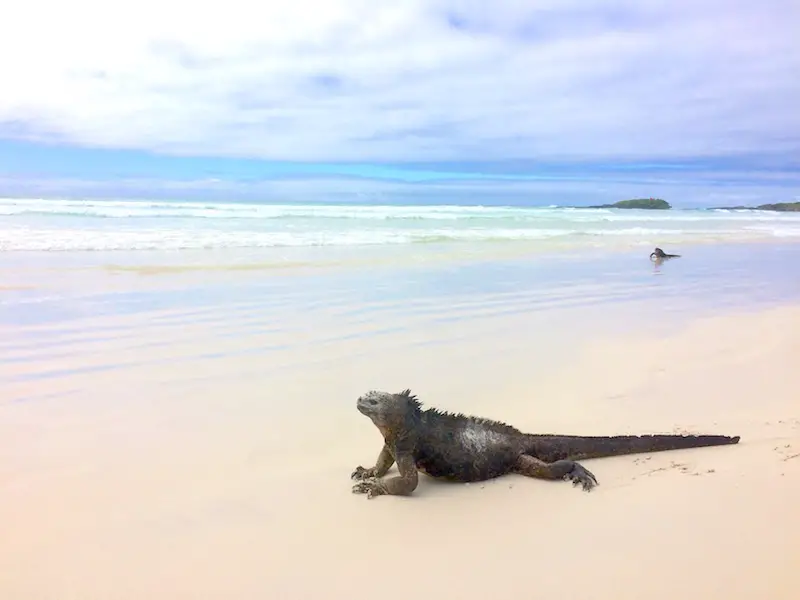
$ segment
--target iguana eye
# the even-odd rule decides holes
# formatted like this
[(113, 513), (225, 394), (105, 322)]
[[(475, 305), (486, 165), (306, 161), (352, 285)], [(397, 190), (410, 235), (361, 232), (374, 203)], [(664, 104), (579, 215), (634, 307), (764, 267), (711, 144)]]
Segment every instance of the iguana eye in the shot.
[(378, 404), (377, 400), (371, 399), (367, 401), (369, 404), (374, 406)]

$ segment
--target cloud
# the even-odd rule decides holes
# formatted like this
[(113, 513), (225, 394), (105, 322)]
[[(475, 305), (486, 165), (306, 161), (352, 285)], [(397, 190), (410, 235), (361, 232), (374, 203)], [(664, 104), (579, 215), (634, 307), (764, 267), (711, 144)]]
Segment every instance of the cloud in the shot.
[(240, 157), (301, 161), (344, 161), (665, 160), (757, 154), (783, 155), (800, 152), (800, 112), (794, 108), (800, 93), (800, 45), (796, 41), (800, 7), (795, 0), (674, 2), (631, 0), (611, 3), (588, 0), (421, 1), (313, 0), (205, 3), (182, 0), (146, 0), (125, 4), (86, 0), (30, 0), (7, 7), (0, 25), (0, 137), (95, 147), (138, 149), (167, 154)]

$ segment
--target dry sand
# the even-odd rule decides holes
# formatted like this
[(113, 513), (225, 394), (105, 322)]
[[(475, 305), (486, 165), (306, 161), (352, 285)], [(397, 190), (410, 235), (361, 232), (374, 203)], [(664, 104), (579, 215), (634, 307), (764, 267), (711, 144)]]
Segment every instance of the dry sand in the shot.
[[(498, 341), (489, 337), (481, 344), (394, 350), (388, 337), (380, 349), (327, 363), (310, 356), (303, 371), (274, 369), (259, 377), (258, 356), (248, 359), (251, 370), (224, 359), (186, 366), (147, 364), (115, 372), (91, 371), (14, 383), (0, 408), (0, 599), (132, 599), (403, 598), (694, 599), (796, 599), (800, 581), (800, 307), (786, 307), (763, 312), (703, 319), (666, 337), (597, 339), (576, 351), (572, 360), (535, 377), (522, 352), (496, 353)], [(355, 396), (372, 387), (393, 390), (409, 386), (431, 405), (503, 419), (527, 431), (597, 434), (685, 431), (742, 435), (740, 445), (587, 461), (601, 485), (589, 495), (569, 485), (510, 476), (478, 485), (441, 484), (424, 477), (413, 497), (367, 499), (350, 493), (349, 474), (356, 465), (371, 465), (381, 447), (378, 432), (355, 409)], [(73, 344), (70, 357), (40, 358), (52, 366), (79, 369), (81, 342)], [(31, 362), (0, 365), (2, 377), (31, 368)], [(117, 351), (112, 341), (95, 351), (110, 361)]]

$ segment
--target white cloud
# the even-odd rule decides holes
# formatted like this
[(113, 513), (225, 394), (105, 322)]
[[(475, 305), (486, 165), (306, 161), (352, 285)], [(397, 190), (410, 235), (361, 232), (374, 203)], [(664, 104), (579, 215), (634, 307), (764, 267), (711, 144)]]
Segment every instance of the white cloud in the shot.
[(726, 155), (730, 153), (793, 152), (800, 150), (800, 113), (795, 107), (800, 91), (799, 5), (793, 0), (676, 2), (637, 0), (613, 3), (589, 0), (463, 1), (294, 0), (282, 2), (231, 0), (214, 4), (183, 0), (146, 0), (126, 4), (84, 0), (31, 0), (6, 7), (0, 27), (0, 134), (104, 147), (143, 149), (169, 153), (299, 160), (600, 159)]

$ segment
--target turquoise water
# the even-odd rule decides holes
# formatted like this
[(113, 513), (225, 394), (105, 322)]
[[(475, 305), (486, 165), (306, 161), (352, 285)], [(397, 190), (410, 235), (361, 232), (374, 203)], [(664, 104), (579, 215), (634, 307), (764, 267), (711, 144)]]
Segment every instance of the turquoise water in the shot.
[(699, 210), (644, 211), (640, 210), (459, 206), (406, 206), (286, 205), (161, 201), (33, 200), (0, 199), (0, 252), (51, 251), (116, 251), (289, 248), (411, 246), (434, 243), (469, 244), (524, 244), (542, 249), (585, 248), (641, 248), (658, 245), (759, 240), (800, 240), (800, 214), (753, 211)]
[[(33, 351), (39, 342), (56, 349), (60, 333), (78, 333), (89, 319), (125, 316), (143, 317), (151, 323), (213, 327), (220, 339), (274, 333), (282, 346), (296, 334), (295, 346), (391, 334), (463, 321), (465, 330), (485, 319), (553, 315), (550, 323), (565, 328), (578, 321), (597, 332), (607, 325), (635, 329), (722, 311), (763, 307), (800, 300), (800, 215), (753, 212), (674, 210), (670, 212), (533, 208), (371, 206), (367, 207), (95, 201), (2, 201), (0, 207), (0, 325), (30, 329), (21, 343)], [(99, 338), (123, 336), (123, 322), (105, 327), (93, 322), (87, 335)], [(682, 254), (681, 258), (656, 266), (647, 258), (654, 245)], [(10, 337), (1, 348), (10, 351), (18, 341)], [(276, 350), (259, 345), (253, 352)]]

